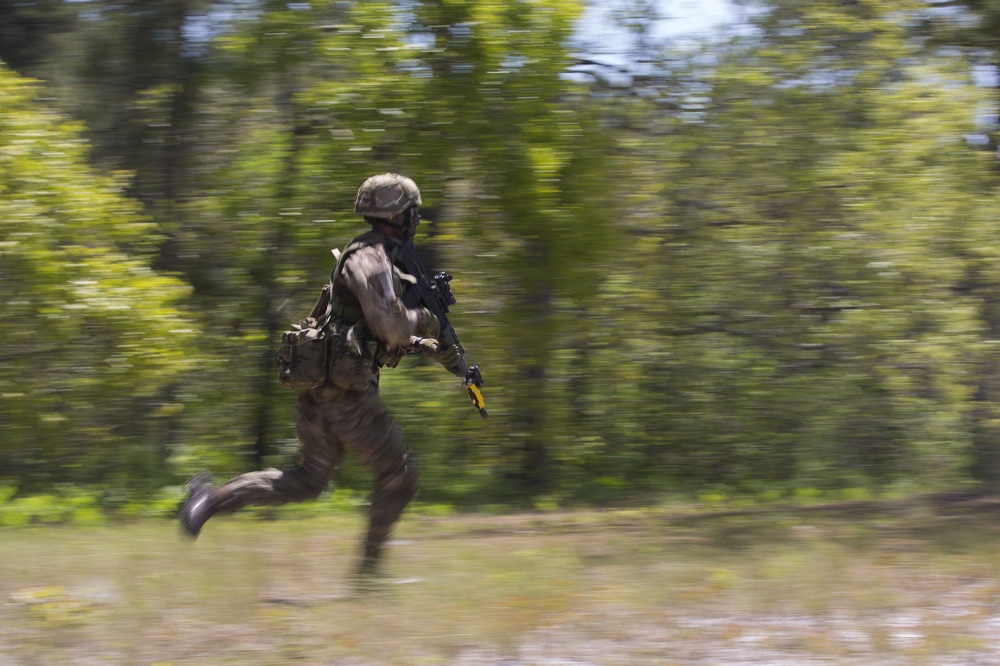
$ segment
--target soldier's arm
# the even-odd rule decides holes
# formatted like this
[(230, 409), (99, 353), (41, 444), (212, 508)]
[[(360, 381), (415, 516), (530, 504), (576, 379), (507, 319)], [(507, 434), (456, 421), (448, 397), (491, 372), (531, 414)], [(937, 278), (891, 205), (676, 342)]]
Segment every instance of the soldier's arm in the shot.
[(359, 249), (350, 255), (345, 262), (342, 272), (348, 287), (357, 297), (362, 309), (366, 325), (370, 333), (383, 342), (389, 350), (409, 346), (412, 336), (418, 336), (434, 323), (428, 320), (429, 314), (423, 308), (407, 308), (400, 298), (400, 286), (394, 282), (392, 266), (382, 246), (376, 245)]

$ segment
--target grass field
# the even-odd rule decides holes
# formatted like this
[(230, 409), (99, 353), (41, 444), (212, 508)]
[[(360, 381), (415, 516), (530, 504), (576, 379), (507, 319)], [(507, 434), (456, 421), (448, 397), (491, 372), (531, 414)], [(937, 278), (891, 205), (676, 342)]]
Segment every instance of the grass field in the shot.
[(378, 593), (356, 596), (348, 583), (364, 521), (361, 515), (267, 521), (235, 517), (213, 521), (196, 544), (179, 538), (175, 524), (164, 521), (121, 526), (20, 528), (0, 531), (0, 665), (123, 664), (552, 665), (658, 664), (738, 665), (881, 664), (1000, 665), (1000, 498), (956, 498), (712, 513), (669, 507), (617, 511), (445, 517), (405, 516), (389, 552), (388, 573), (394, 582)]

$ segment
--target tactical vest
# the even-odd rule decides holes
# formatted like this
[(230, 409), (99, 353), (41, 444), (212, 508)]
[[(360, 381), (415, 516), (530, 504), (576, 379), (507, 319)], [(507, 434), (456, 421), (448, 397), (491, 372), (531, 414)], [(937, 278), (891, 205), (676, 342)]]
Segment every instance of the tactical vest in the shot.
[[(342, 273), (347, 258), (356, 251), (363, 248), (383, 244), (381, 236), (373, 231), (357, 236), (341, 253), (331, 276), (331, 301), (335, 330), (346, 330), (363, 321), (364, 315), (361, 305), (357, 298), (350, 290)], [(360, 329), (362, 339), (358, 340), (359, 344), (368, 348), (368, 353), (373, 356), (379, 366), (395, 367), (399, 362), (400, 354), (389, 354), (381, 342), (368, 338), (362, 326), (355, 329)], [(405, 289), (404, 284), (412, 280), (408, 275), (402, 274), (393, 262), (392, 268), (394, 281), (399, 280), (401, 290)], [(394, 258), (390, 248), (386, 248), (391, 262)]]

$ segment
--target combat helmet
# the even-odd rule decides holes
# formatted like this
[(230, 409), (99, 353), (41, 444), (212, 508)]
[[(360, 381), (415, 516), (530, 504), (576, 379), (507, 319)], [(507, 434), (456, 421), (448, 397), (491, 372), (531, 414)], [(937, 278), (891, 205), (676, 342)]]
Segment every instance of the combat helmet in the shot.
[(362, 184), (358, 191), (355, 203), (355, 212), (366, 218), (388, 219), (410, 208), (421, 205), (421, 198), (419, 190), (413, 180), (407, 177), (392, 173), (385, 173), (370, 177)]

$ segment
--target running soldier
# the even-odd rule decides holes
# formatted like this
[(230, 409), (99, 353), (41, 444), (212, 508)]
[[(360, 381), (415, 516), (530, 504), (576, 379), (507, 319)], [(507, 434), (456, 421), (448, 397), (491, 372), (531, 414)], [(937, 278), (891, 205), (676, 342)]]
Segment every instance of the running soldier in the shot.
[(232, 512), (248, 505), (278, 505), (317, 498), (327, 486), (349, 448), (374, 475), (368, 528), (358, 574), (369, 579), (377, 573), (380, 555), (393, 525), (418, 491), (417, 461), (409, 454), (401, 431), (380, 400), (378, 390), (380, 367), (394, 367), (403, 355), (417, 351), (428, 355), (459, 377), (465, 366), (459, 346), (439, 344), (440, 320), (425, 308), (406, 308), (402, 297), (413, 278), (395, 267), (396, 255), (403, 243), (413, 237), (419, 224), (420, 193), (415, 183), (407, 177), (388, 173), (367, 178), (358, 191), (354, 209), (372, 225), (372, 230), (355, 238), (341, 254), (331, 279), (330, 302), (335, 343), (325, 384), (300, 393), (295, 432), (300, 443), (299, 461), (288, 470), (269, 469), (245, 474), (212, 488), (206, 475), (197, 475), (188, 484), (189, 495), (178, 513), (183, 530), (195, 538), (212, 515)]

